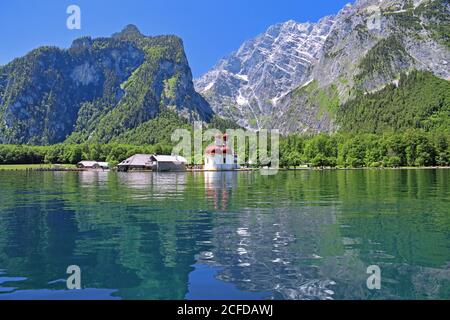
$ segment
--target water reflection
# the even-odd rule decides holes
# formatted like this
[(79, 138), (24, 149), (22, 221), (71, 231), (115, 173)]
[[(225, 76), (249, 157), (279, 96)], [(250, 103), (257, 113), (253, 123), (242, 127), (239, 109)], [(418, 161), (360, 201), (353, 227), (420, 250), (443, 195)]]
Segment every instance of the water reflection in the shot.
[[(306, 207), (300, 211), (296, 211), (283, 207), (274, 209), (271, 214), (260, 214), (256, 209), (241, 213), (236, 221), (228, 226), (217, 225), (213, 231), (213, 251), (208, 255), (200, 255), (197, 262), (222, 267), (217, 276), (221, 280), (236, 284), (238, 288), (244, 291), (265, 291), (273, 293), (268, 298), (277, 299), (332, 299), (334, 292), (332, 288), (335, 282), (332, 278), (324, 277), (315, 262), (323, 254), (314, 241), (323, 237), (323, 232), (332, 229), (338, 229), (337, 225), (333, 224), (333, 210), (316, 210)], [(310, 238), (309, 243), (303, 240)]]
[(186, 173), (180, 172), (167, 173), (153, 172), (131, 172), (127, 173), (119, 172), (117, 175), (119, 184), (126, 188), (145, 191), (145, 193), (136, 193), (137, 198), (143, 199), (152, 197), (157, 198), (161, 198), (170, 197), (174, 194), (179, 194), (183, 192), (186, 184)]
[(189, 289), (185, 299), (204, 300), (266, 300), (272, 294), (269, 292), (252, 292), (239, 290), (233, 283), (222, 281), (216, 277), (221, 270), (220, 268), (211, 267), (210, 265), (194, 264), (195, 270), (189, 274)]
[[(81, 171), (78, 175), (80, 185), (83, 187), (101, 186), (107, 184), (109, 175), (109, 172), (105, 171)], [(65, 173), (61, 172), (55, 174), (58, 176), (63, 177)]]
[(128, 188), (140, 190), (150, 189), (151, 186), (153, 181), (153, 173), (149, 172), (129, 172), (131, 173), (118, 172), (117, 175), (119, 181), (121, 185), (123, 185)]
[(226, 171), (224, 172), (204, 172), (205, 196), (208, 199), (212, 201), (214, 205), (214, 209), (226, 210), (228, 207), (228, 203), (230, 199), (233, 188), (238, 193), (237, 186), (237, 179), (238, 175), (234, 172)]
[[(60, 298), (185, 299), (203, 298), (210, 292), (211, 298), (276, 299), (309, 299), (450, 298), (450, 207), (449, 170), (412, 171), (282, 172), (270, 178), (251, 173), (117, 173), (110, 172), (56, 173), (0, 172), (0, 299), (21, 298)], [(67, 265), (77, 264), (82, 268), (84, 290), (75, 295), (64, 288)], [(382, 268), (382, 290), (371, 291), (366, 288), (366, 267), (374, 263)]]

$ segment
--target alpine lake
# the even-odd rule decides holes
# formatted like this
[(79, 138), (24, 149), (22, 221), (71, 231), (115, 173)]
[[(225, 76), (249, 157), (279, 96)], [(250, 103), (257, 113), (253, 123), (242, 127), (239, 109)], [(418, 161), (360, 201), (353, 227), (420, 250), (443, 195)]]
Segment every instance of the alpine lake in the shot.
[[(281, 171), (277, 175), (265, 176), (257, 172), (196, 172), (174, 173), (131, 172), (48, 172), (0, 171), (0, 299), (289, 299), (450, 299), (450, 169), (418, 169), (411, 170), (313, 170)], [(81, 290), (68, 290), (67, 283), (69, 266), (78, 266), (81, 271)], [(368, 286), (371, 265), (380, 269), (379, 289)]]

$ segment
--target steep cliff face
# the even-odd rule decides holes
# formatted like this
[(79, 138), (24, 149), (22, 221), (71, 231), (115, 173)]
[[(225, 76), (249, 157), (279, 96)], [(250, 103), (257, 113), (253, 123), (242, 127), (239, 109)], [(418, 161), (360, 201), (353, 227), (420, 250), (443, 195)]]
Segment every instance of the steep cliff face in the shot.
[(104, 142), (157, 116), (161, 110), (170, 109), (189, 120), (209, 120), (213, 113), (207, 102), (194, 90), (191, 72), (184, 51), (181, 39), (174, 36), (147, 37), (142, 35), (136, 27), (128, 26), (123, 31), (108, 38), (92, 39), (88, 37), (76, 40), (68, 50), (49, 47), (44, 47), (34, 50), (24, 57), (16, 59), (0, 69), (0, 143), (18, 143), (47, 144), (61, 142), (69, 137), (69, 141), (78, 142), (89, 140)]
[[(321, 58), (312, 73), (312, 77), (320, 82), (323, 87), (334, 83), (344, 92), (355, 86), (367, 91), (377, 90), (396, 78), (400, 72), (412, 69), (427, 70), (442, 78), (450, 78), (450, 69), (444, 66), (449, 62), (449, 48), (444, 37), (449, 37), (442, 33), (442, 38), (437, 32), (437, 25), (444, 26), (450, 24), (450, 9), (448, 1), (440, 0), (431, 1), (427, 0), (417, 1), (393, 0), (373, 1), (366, 0), (357, 2), (354, 6), (348, 6), (337, 16), (335, 25), (325, 43)], [(345, 77), (349, 82), (344, 85), (337, 79)], [(371, 25), (371, 19), (379, 20)], [(379, 14), (375, 13), (378, 8)]]
[[(334, 17), (322, 19), (318, 24), (301, 24), (297, 25), (312, 28), (305, 42), (295, 41), (296, 45), (283, 46), (284, 55), (277, 51), (277, 41), (260, 40), (267, 38), (272, 39), (270, 31), (243, 45), (238, 52), (223, 60), (211, 71), (196, 81), (196, 86), (210, 103), (212, 107), (223, 115), (236, 119), (242, 118), (239, 123), (249, 128), (267, 127), (280, 129), (283, 133), (302, 132), (332, 132), (340, 127), (335, 120), (341, 106), (358, 95), (379, 91), (388, 84), (398, 82), (401, 73), (407, 73), (413, 70), (427, 71), (443, 79), (450, 79), (450, 4), (447, 0), (360, 0), (346, 6)], [(267, 74), (273, 79), (277, 79), (277, 72), (258, 73), (251, 81), (238, 81), (246, 74), (241, 66), (242, 54), (249, 46), (252, 52), (269, 52), (262, 63), (255, 59), (247, 59), (246, 70), (259, 70), (257, 66), (263, 66), (265, 71), (270, 66), (291, 66), (282, 69), (299, 71), (282, 73), (282, 84), (267, 80)], [(280, 27), (275, 39), (295, 39), (291, 28)], [(302, 53), (301, 59), (295, 54), (299, 49)], [(282, 61), (271, 56), (283, 57)], [(283, 25), (295, 25), (293, 21)]]
[(264, 33), (244, 43), (238, 50), (222, 60), (210, 71), (195, 81), (196, 88), (208, 101), (218, 114), (234, 119), (241, 125), (251, 128), (257, 128), (264, 127), (270, 119), (270, 115), (279, 98), (306, 80), (310, 72), (310, 67), (316, 63), (320, 55), (323, 44), (333, 24), (333, 17), (327, 17), (316, 23), (298, 23), (290, 21), (272, 26)]
[(337, 16), (333, 28), (325, 42), (318, 62), (312, 69), (309, 80), (306, 84), (283, 97), (280, 101), (277, 112), (273, 114), (272, 126), (279, 127), (285, 132), (332, 132), (340, 127), (335, 121), (336, 113), (341, 111), (339, 107), (360, 94), (366, 94), (380, 90), (390, 83), (397, 83), (401, 73), (407, 73), (413, 70), (429, 71), (442, 79), (450, 79), (450, 54), (448, 38), (450, 22), (450, 9), (448, 1), (440, 0), (405, 1), (399, 0), (386, 0), (380, 1), (364, 0), (345, 7)]

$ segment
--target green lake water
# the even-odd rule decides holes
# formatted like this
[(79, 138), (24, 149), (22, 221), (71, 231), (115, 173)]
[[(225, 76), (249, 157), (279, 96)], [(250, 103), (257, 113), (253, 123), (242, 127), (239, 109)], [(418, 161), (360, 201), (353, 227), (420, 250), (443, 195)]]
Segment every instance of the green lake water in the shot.
[[(262, 176), (256, 172), (197, 173), (34, 172), (0, 172), (0, 299), (272, 299), (450, 299), (450, 170), (374, 170), (281, 172), (274, 176)], [(67, 290), (66, 285), (66, 268), (75, 264), (81, 268), (81, 290)], [(380, 266), (381, 273), (381, 290), (369, 290), (366, 284), (367, 268), (372, 265)]]

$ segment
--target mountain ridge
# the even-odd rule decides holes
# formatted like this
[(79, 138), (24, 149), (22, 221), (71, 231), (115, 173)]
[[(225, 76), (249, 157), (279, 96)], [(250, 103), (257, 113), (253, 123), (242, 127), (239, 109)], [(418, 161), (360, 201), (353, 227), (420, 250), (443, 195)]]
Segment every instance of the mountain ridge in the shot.
[(162, 111), (168, 109), (189, 120), (208, 121), (214, 115), (208, 104), (195, 90), (192, 81), (192, 74), (184, 51), (183, 42), (179, 37), (171, 35), (149, 37), (142, 35), (136, 26), (129, 25), (111, 37), (102, 37), (98, 38), (84, 37), (74, 40), (71, 47), (67, 49), (46, 46), (38, 48), (0, 68), (0, 143), (9, 143), (52, 144), (65, 141), (76, 142), (90, 141), (107, 142), (114, 137), (156, 117)]
[[(228, 84), (219, 77), (205, 86), (203, 80), (210, 76), (223, 73), (220, 67), (227, 62), (220, 63), (205, 75), (195, 80), (196, 88), (208, 101), (213, 109), (221, 115), (230, 117), (251, 129), (258, 129), (263, 127), (280, 129), (284, 134), (308, 132), (313, 133), (339, 131), (332, 109), (339, 111), (336, 105), (343, 105), (347, 101), (355, 98), (360, 91), (369, 93), (378, 90), (399, 79), (401, 73), (416, 70), (430, 71), (435, 75), (444, 79), (450, 79), (450, 54), (448, 38), (450, 33), (450, 10), (448, 0), (360, 0), (352, 4), (348, 4), (333, 17), (333, 23), (317, 54), (317, 58), (302, 75), (289, 92), (264, 87), (264, 92), (272, 92), (271, 96), (262, 96), (272, 102), (261, 114), (247, 113), (248, 106), (239, 106), (239, 97), (229, 90), (224, 90)], [(379, 26), (372, 26), (372, 19), (378, 19)], [(246, 83), (248, 87), (257, 87), (256, 83)], [(240, 87), (233, 91), (239, 93)], [(286, 47), (292, 52), (293, 47)], [(300, 89), (308, 86), (307, 90)], [(262, 117), (265, 121), (259, 121)]]
[[(0, 67), (0, 143), (37, 144), (72, 143), (121, 141), (138, 140), (142, 143), (157, 143), (159, 127), (165, 133), (173, 125), (184, 126), (194, 121), (234, 124), (252, 130), (276, 128), (286, 135), (293, 133), (332, 133), (346, 128), (346, 117), (355, 118), (354, 114), (344, 108), (355, 108), (355, 101), (366, 107), (372, 106), (370, 99), (376, 92), (391, 93), (383, 89), (408, 83), (408, 90), (421, 91), (410, 81), (426, 81), (440, 83), (435, 78), (450, 80), (450, 4), (447, 0), (360, 0), (351, 5), (347, 5), (335, 15), (325, 17), (316, 22), (298, 23), (292, 20), (270, 26), (266, 31), (242, 44), (239, 49), (220, 60), (212, 70), (194, 81), (181, 38), (171, 35), (149, 37), (142, 34), (136, 26), (130, 25), (109, 37), (92, 38), (84, 37), (74, 40), (70, 48), (65, 49), (49, 46), (39, 47), (5, 65)], [(430, 94), (427, 100), (421, 100), (423, 107), (418, 112), (433, 110), (445, 118), (441, 123), (446, 123), (448, 99), (443, 99), (443, 105), (428, 109), (435, 102)], [(432, 76), (416, 76), (405, 82), (401, 78), (415, 72), (430, 72)], [(227, 119), (217, 122), (219, 116)], [(391, 102), (380, 96), (390, 106)]]
[[(333, 16), (327, 16), (315, 23), (308, 22), (304, 23), (298, 23), (292, 20), (271, 26), (263, 33), (243, 43), (240, 48), (223, 59), (209, 72), (194, 81), (197, 90), (204, 95), (218, 114), (224, 116), (235, 113), (239, 124), (254, 127), (249, 123), (242, 123), (240, 116), (245, 116), (247, 107), (251, 110), (251, 114), (256, 117), (270, 109), (273, 102), (284, 94), (295, 88), (296, 84), (303, 81), (312, 63), (317, 57), (321, 44), (333, 21)], [(230, 104), (236, 104), (238, 110), (228, 108)], [(209, 98), (214, 94), (218, 92), (219, 99)], [(254, 85), (248, 86), (249, 82), (253, 81)], [(288, 59), (289, 55), (293, 59)]]

